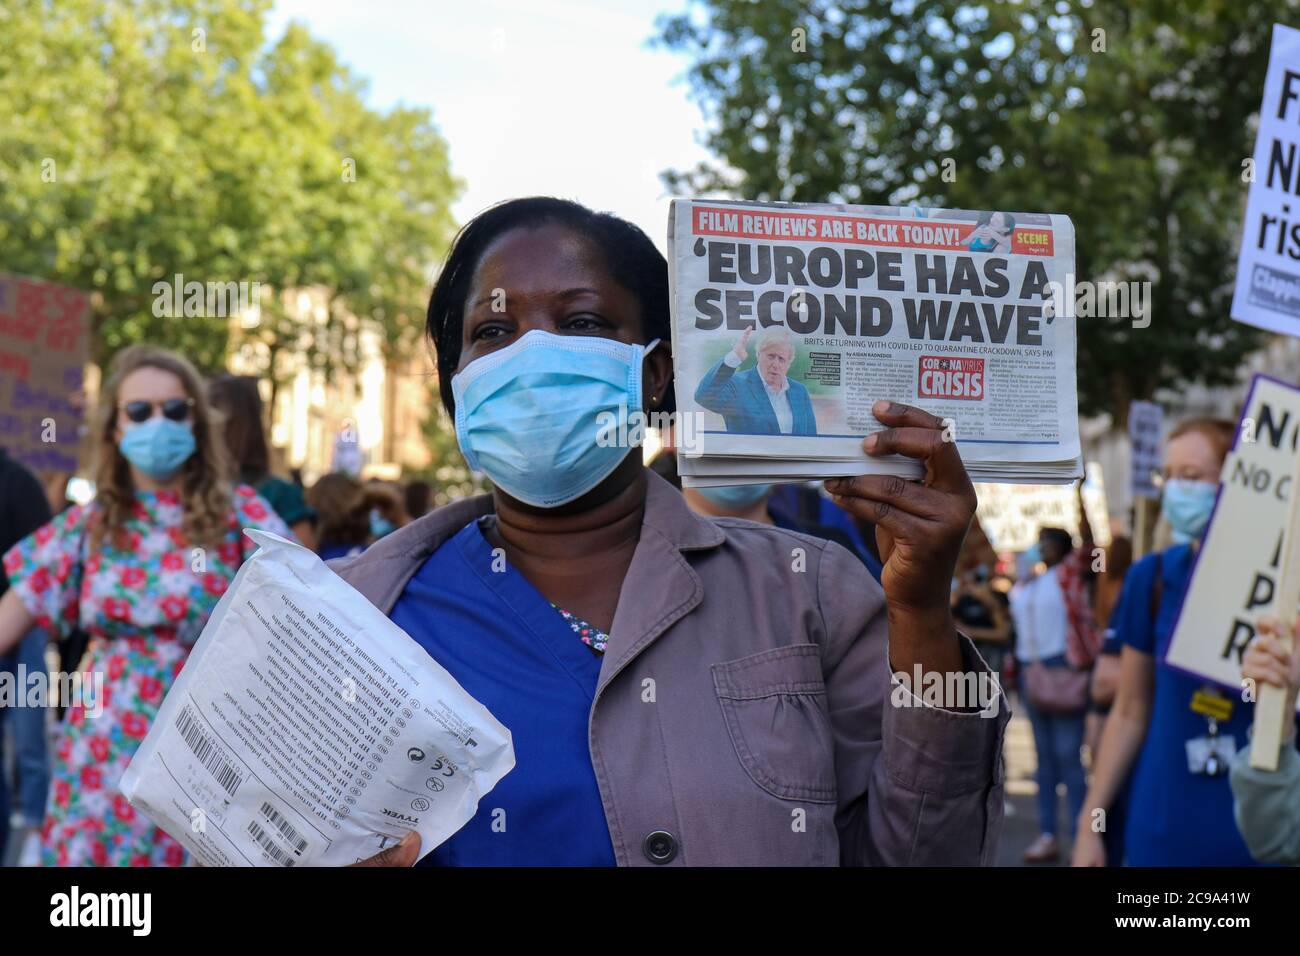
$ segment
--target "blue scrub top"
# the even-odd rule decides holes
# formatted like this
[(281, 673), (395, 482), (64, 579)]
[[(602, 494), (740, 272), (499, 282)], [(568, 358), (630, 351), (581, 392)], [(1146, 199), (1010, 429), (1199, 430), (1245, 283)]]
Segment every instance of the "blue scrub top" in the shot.
[(457, 833), (421, 861), (420, 865), (503, 866), (613, 866), (616, 862), (588, 747), (588, 724), (602, 659), (580, 640), (570, 626), (544, 596), (501, 556), (498, 560), (476, 521), (470, 523), (431, 555), (406, 586), (390, 616), (472, 695), (492, 712), (512, 733), (516, 765), (480, 802), (476, 815)]
[[(1234, 822), (1233, 801), (1227, 772), (1213, 777), (1189, 772), (1185, 746), (1187, 741), (1208, 734), (1207, 718), (1189, 709), (1194, 693), (1209, 683), (1163, 662), (1190, 577), (1195, 553), (1190, 545), (1180, 545), (1142, 559), (1130, 568), (1112, 621), (1117, 637), (1125, 644), (1156, 658), (1154, 699), (1150, 726), (1133, 773), (1125, 842), (1127, 863), (1134, 866), (1256, 866)], [(1239, 692), (1218, 688), (1233, 704), (1231, 717), (1218, 723), (1218, 735), (1232, 735), (1238, 749), (1249, 746), (1248, 732), (1253, 719), (1253, 704), (1244, 703)], [(1153, 631), (1149, 610), (1158, 565), (1164, 581)]]
[(356, 556), (364, 552), (366, 545), (352, 545), (330, 542), (322, 542), (317, 549), (318, 556), (325, 561)]

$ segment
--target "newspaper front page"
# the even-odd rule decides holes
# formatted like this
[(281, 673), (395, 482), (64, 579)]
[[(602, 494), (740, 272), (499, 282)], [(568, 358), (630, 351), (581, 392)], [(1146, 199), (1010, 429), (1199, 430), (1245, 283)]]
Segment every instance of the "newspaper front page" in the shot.
[(870, 413), (875, 400), (888, 399), (918, 406), (950, 421), (953, 435), (973, 477), (1068, 480), (1082, 475), (1077, 419), (1075, 321), (1064, 301), (1074, 280), (1074, 229), (1065, 215), (885, 207), (676, 200), (670, 213), (669, 244), (677, 405), (682, 420), (695, 419), (694, 427), (678, 429), (686, 477), (720, 474), (813, 475), (914, 472), (916, 463), (869, 460), (860, 446), (864, 436), (882, 427)]

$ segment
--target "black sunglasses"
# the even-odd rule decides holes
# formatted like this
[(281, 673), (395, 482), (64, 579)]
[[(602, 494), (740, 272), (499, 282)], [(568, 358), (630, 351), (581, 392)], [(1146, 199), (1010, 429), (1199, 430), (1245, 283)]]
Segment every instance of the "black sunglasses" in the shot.
[(134, 423), (142, 423), (152, 418), (154, 407), (160, 407), (163, 416), (173, 421), (182, 422), (189, 418), (195, 400), (191, 398), (172, 398), (159, 403), (152, 402), (147, 400), (137, 400), (124, 403), (121, 407), (129, 420)]

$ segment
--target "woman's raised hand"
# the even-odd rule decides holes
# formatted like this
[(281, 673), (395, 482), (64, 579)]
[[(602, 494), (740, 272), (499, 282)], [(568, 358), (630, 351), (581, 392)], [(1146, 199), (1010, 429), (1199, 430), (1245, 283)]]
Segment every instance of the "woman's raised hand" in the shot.
[(923, 462), (925, 474), (920, 482), (880, 474), (827, 480), (825, 484), (837, 503), (853, 514), (875, 524), (884, 567), (880, 581), (893, 611), (906, 610), (931, 615), (939, 611), (947, 615), (953, 570), (977, 503), (974, 490), (946, 421), (915, 407), (881, 400), (873, 408), (874, 417), (889, 427), (865, 438), (864, 449), (872, 456), (898, 454)]
[[(1274, 616), (1264, 616), (1257, 623), (1257, 636), (1250, 642), (1243, 659), (1242, 676), (1255, 682), (1269, 684), (1284, 689), (1288, 695), (1289, 711), (1294, 710), (1297, 691), (1300, 686), (1300, 642), (1296, 643), (1290, 653), (1285, 649), (1280, 638), (1281, 622)], [(1292, 635), (1300, 638), (1300, 617), (1292, 627)]]

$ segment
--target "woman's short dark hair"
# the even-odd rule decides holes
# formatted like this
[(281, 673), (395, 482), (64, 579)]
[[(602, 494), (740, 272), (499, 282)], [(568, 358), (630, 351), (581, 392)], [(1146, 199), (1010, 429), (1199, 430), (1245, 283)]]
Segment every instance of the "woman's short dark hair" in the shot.
[(1039, 532), (1040, 537), (1044, 537), (1053, 542), (1060, 548), (1062, 555), (1069, 554), (1074, 547), (1072, 535), (1067, 530), (1057, 527), (1042, 527)]
[(263, 408), (257, 377), (220, 374), (208, 383), (208, 400), (224, 417), (224, 436), (226, 445), (240, 477), (245, 480), (261, 478), (269, 472), (269, 451), (263, 426), (262, 412)]
[[(635, 225), (612, 214), (596, 212), (576, 202), (550, 197), (532, 197), (505, 201), (482, 212), (463, 227), (454, 240), (432, 291), (427, 312), (427, 334), (435, 349), (441, 399), (449, 414), (455, 414), (451, 380), (459, 363), (462, 346), (465, 305), (472, 276), (485, 249), (501, 235), (515, 228), (536, 228), (551, 224), (563, 226), (589, 238), (602, 252), (612, 278), (636, 297), (641, 307), (645, 341), (670, 338), (668, 272), (666, 260), (646, 234)], [(674, 410), (673, 392), (670, 387), (660, 410), (670, 412)]]
[(306, 493), (306, 501), (317, 513), (317, 531), (320, 544), (353, 546), (367, 543), (370, 538), (370, 510), (373, 504), (362, 483), (352, 476), (341, 472), (332, 472), (321, 477)]

